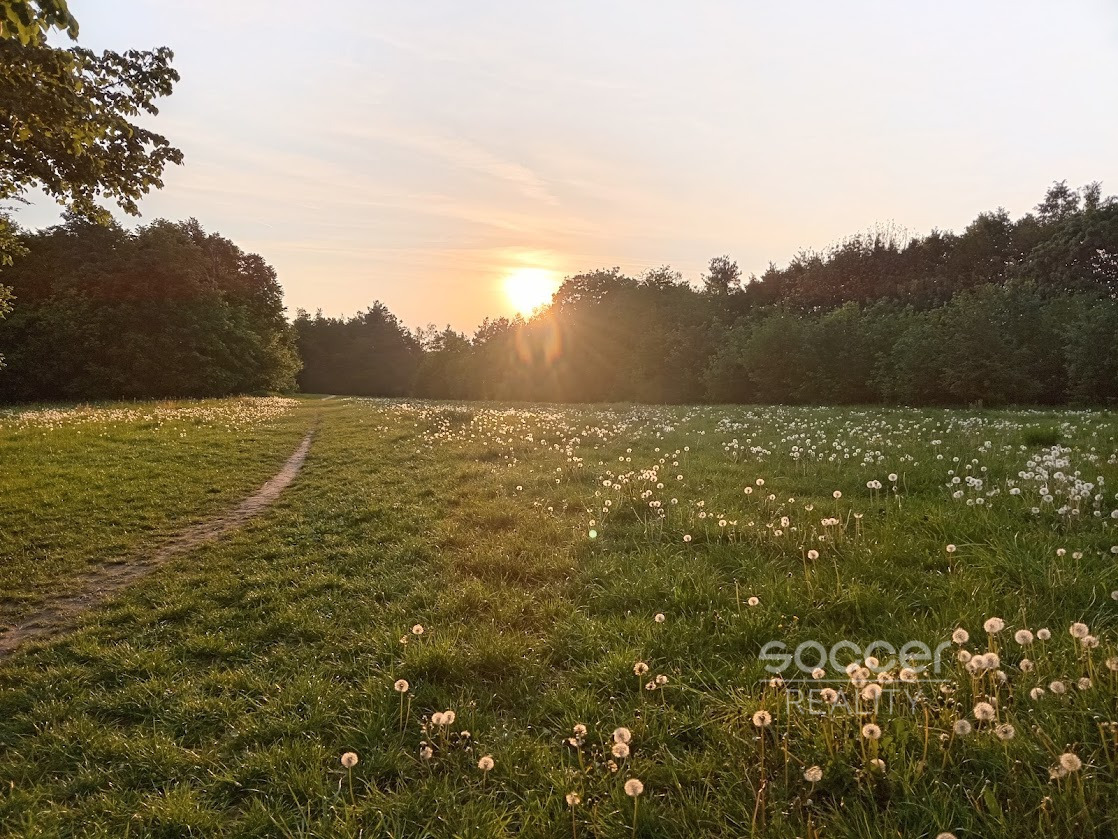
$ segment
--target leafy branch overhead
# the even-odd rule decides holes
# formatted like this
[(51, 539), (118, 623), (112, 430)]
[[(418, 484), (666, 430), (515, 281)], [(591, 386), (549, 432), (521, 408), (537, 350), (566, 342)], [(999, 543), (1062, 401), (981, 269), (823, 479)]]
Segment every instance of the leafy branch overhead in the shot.
[(137, 201), (152, 189), (162, 187), (162, 172), (168, 163), (180, 164), (183, 154), (164, 137), (133, 122), (141, 114), (157, 114), (156, 99), (170, 94), (179, 75), (171, 66), (173, 52), (164, 46), (151, 51), (105, 52), (99, 55), (83, 48), (55, 49), (45, 45), (0, 39), (0, 200), (19, 199), (36, 186), (77, 214), (102, 222), (110, 215), (98, 200), (108, 198), (129, 214), (138, 215)]
[(0, 39), (14, 39), (25, 45), (41, 43), (49, 29), (64, 30), (71, 39), (76, 39), (78, 34), (78, 22), (69, 12), (66, 0), (0, 0)]

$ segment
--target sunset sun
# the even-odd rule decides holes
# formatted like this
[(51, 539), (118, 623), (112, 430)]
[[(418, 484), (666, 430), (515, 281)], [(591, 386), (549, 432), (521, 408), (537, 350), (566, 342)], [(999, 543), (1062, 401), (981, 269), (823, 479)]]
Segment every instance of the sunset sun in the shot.
[(550, 303), (552, 296), (559, 286), (559, 279), (553, 271), (540, 268), (517, 268), (508, 274), (503, 283), (505, 296), (518, 314), (529, 315), (536, 309)]

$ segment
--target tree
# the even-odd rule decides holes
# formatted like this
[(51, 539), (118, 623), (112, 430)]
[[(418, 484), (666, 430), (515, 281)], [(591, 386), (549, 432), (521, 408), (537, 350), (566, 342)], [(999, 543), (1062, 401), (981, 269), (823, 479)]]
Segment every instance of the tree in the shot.
[(741, 271), (736, 262), (725, 256), (714, 257), (710, 260), (708, 272), (703, 278), (704, 291), (716, 295), (726, 295), (740, 287)]
[[(161, 136), (130, 121), (141, 113), (156, 114), (155, 98), (169, 95), (179, 76), (171, 67), (173, 53), (165, 47), (151, 51), (103, 52), (100, 56), (81, 48), (59, 49), (45, 43), (50, 29), (63, 30), (74, 40), (79, 28), (64, 0), (0, 0), (0, 201), (20, 201), (29, 189), (38, 187), (73, 212), (104, 223), (111, 215), (98, 201), (109, 198), (128, 214), (138, 215), (137, 201), (152, 188), (162, 187), (161, 175), (167, 163), (182, 163), (182, 153)], [(14, 226), (7, 214), (0, 211), (0, 266), (7, 265), (21, 252)], [(10, 291), (0, 285), (0, 318), (10, 305)]]
[(292, 330), (283, 315), (282, 292), (273, 270), (258, 256), (245, 253), (223, 237), (206, 233), (195, 220), (175, 223), (160, 220), (131, 233), (115, 222), (103, 225), (71, 215), (65, 224), (23, 238), (28, 252), (6, 272), (20, 302), (4, 329), (11, 374), (0, 378), (0, 399), (25, 400), (206, 396), (292, 389), (299, 365)]

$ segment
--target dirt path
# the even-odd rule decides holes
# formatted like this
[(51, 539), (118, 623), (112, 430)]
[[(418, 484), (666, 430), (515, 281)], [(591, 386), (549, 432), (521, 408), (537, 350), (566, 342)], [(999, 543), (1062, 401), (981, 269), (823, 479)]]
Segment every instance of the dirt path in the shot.
[(256, 492), (234, 509), (187, 528), (166, 542), (152, 553), (135, 557), (123, 562), (100, 566), (80, 577), (76, 582), (79, 590), (73, 594), (52, 598), (18, 624), (0, 627), (0, 661), (26, 642), (46, 639), (61, 633), (71, 626), (80, 615), (109, 599), (115, 593), (151, 573), (164, 563), (217, 539), (238, 528), (272, 504), (301, 470), (316, 430), (312, 427), (281, 469)]

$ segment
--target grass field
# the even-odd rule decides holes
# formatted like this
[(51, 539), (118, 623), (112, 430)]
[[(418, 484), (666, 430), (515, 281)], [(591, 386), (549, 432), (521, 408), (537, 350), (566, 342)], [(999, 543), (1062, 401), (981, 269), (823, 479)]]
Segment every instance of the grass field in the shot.
[(255, 413), (250, 402), (211, 405), (237, 423), (158, 419), (190, 405), (112, 413), (88, 421), (0, 418), (4, 604), (12, 615), (76, 580), (82, 568), (135, 549), (250, 492), (284, 461), (316, 416), (320, 429), (302, 472), (271, 509), (231, 537), (174, 561), (85, 618), (73, 633), (0, 661), (0, 834), (15, 837), (421, 837), (554, 836), (993, 837), (1118, 835), (1118, 515), (1118, 420), (1112, 414), (752, 408), (506, 406), (340, 400), (285, 402)]

